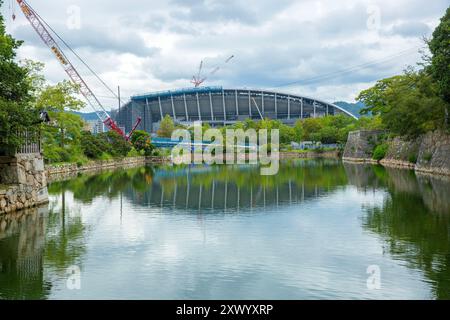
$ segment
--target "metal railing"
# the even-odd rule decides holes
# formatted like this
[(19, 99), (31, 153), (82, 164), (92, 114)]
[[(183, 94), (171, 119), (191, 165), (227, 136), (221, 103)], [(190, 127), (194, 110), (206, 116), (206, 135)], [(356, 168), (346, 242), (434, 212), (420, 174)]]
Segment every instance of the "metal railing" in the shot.
[(40, 131), (30, 131), (26, 130), (26, 131), (18, 133), (18, 137), (23, 141), (22, 145), (18, 148), (16, 153), (19, 154), (36, 153), (40, 153), (42, 148)]

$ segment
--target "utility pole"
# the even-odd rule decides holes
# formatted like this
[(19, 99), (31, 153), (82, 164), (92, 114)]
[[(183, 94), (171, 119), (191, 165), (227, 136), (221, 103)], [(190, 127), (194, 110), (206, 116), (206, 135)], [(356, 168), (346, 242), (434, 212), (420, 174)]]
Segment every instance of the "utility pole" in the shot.
[(120, 119), (121, 103), (121, 94), (120, 87), (118, 84), (118, 111), (116, 121), (120, 127), (119, 119)]
[(120, 113), (121, 105), (121, 95), (120, 86), (118, 86), (118, 105), (119, 111)]

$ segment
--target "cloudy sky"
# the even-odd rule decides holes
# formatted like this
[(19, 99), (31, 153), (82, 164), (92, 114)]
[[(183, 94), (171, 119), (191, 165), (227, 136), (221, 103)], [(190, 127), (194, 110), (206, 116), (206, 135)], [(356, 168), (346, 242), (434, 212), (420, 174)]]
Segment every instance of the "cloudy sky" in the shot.
[[(205, 75), (216, 66), (221, 64), (221, 70), (208, 78), (205, 84), (229, 87), (268, 88), (320, 98), (331, 102), (339, 100), (352, 101), (359, 91), (370, 86), (375, 80), (397, 74), (409, 65), (414, 65), (420, 58), (419, 48), (423, 48), (423, 36), (430, 36), (449, 4), (449, 0), (342, 0), (338, 1), (326, 0), (166, 0), (151, 1), (133, 0), (78, 0), (41, 1), (28, 0), (29, 4), (62, 36), (111, 87), (121, 86), (124, 98), (138, 93), (192, 86), (190, 80), (197, 71), (200, 61), (204, 59)], [(66, 79), (65, 73), (16, 7), (17, 20), (6, 19), (8, 31), (25, 42), (19, 53), (19, 57), (43, 61), (46, 65), (45, 73), (51, 83)], [(106, 105), (113, 106), (117, 104), (110, 93), (74, 58), (81, 73)], [(5, 0), (2, 13), (11, 17), (10, 0)], [(223, 63), (231, 54), (235, 56), (228, 64)]]

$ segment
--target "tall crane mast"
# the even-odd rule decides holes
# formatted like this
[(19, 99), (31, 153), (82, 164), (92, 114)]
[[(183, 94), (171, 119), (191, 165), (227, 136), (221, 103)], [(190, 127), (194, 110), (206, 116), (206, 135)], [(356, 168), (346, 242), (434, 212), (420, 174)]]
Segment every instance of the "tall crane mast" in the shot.
[(23, 13), (41, 39), (51, 50), (59, 61), (65, 71), (74, 84), (78, 86), (80, 92), (85, 98), (94, 110), (100, 120), (110, 129), (118, 133), (128, 141), (141, 121), (139, 116), (135, 125), (128, 135), (124, 132), (110, 116), (101, 103), (73, 65), (60, 47), (46, 27), (40, 16), (29, 6), (25, 0), (16, 0)]

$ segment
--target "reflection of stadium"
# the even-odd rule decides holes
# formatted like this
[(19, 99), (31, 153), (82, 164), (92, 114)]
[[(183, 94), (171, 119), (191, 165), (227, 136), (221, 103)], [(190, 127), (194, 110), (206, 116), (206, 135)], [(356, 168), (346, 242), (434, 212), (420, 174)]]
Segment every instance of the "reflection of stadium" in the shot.
[(215, 125), (229, 124), (249, 118), (257, 120), (263, 118), (277, 119), (288, 124), (293, 123), (299, 118), (320, 117), (326, 115), (344, 114), (348, 116), (355, 117), (338, 106), (316, 99), (295, 95), (263, 90), (235, 89), (224, 89), (220, 87), (200, 87), (144, 94), (131, 97), (131, 101), (122, 107), (120, 112), (116, 111), (112, 113), (114, 119), (129, 132), (138, 117), (142, 117), (142, 122), (138, 128), (150, 132), (156, 131), (162, 117), (169, 115), (180, 123), (189, 123), (199, 120)]
[(232, 210), (273, 207), (289, 205), (303, 202), (331, 192), (334, 188), (330, 188), (326, 190), (315, 184), (306, 182), (300, 183), (293, 178), (280, 182), (275, 181), (271, 184), (265, 185), (258, 183), (248, 183), (253, 174), (258, 174), (259, 169), (254, 166), (239, 166), (239, 175), (241, 179), (234, 177), (226, 177), (207, 179), (209, 177), (223, 174), (218, 167), (196, 167), (173, 171), (159, 170), (155, 171), (152, 184), (148, 186), (147, 190), (141, 193), (137, 193), (130, 189), (124, 193), (135, 204), (181, 209), (196, 210), (226, 209)]

